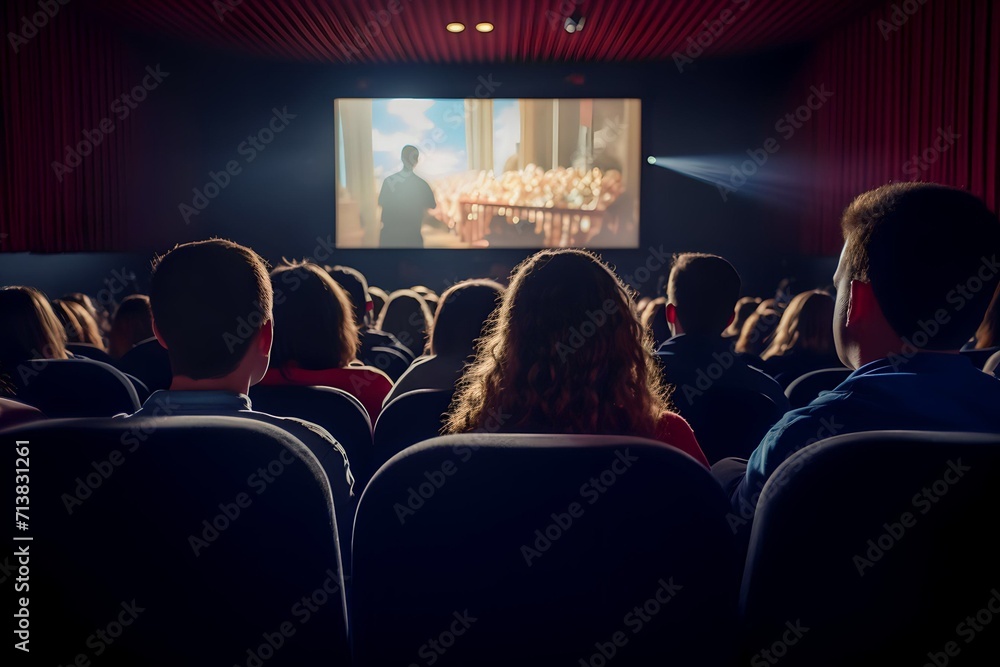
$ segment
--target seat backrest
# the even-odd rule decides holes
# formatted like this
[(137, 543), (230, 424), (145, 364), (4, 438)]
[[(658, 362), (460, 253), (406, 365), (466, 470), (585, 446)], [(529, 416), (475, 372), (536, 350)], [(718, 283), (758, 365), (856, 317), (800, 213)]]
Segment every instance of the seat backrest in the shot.
[(365, 363), (385, 372), (394, 382), (406, 371), (412, 360), (402, 351), (392, 347), (382, 346), (374, 346), (366, 356)]
[(678, 404), (682, 414), (689, 422), (702, 449), (711, 464), (730, 456), (746, 458), (753, 452), (769, 429), (780, 419), (783, 413), (771, 398), (764, 394), (751, 390), (727, 387), (711, 387), (694, 401), (681, 407), (682, 402)]
[(93, 345), (81, 343), (66, 343), (66, 349), (74, 355), (81, 356), (91, 360), (98, 361), (109, 364), (113, 364), (114, 360), (109, 353)]
[(995, 664), (1000, 647), (1000, 633), (990, 628), (980, 635), (965, 618), (974, 620), (989, 603), (993, 616), (1000, 611), (1000, 559), (996, 554), (997, 490), (1000, 485), (1000, 435), (895, 431), (862, 433), (836, 437), (808, 446), (783, 463), (764, 487), (757, 508), (740, 600), (746, 628), (745, 659), (763, 661), (759, 653), (785, 641), (781, 665), (910, 664), (946, 664), (960, 649), (962, 664)]
[(788, 399), (792, 409), (804, 407), (817, 398), (821, 392), (833, 390), (850, 375), (852, 371), (846, 368), (831, 368), (812, 371), (803, 375), (791, 382), (785, 390), (785, 394)]
[(123, 372), (138, 378), (152, 391), (168, 389), (172, 380), (172, 372), (167, 350), (161, 346), (157, 339), (153, 338), (139, 343), (123, 355), (116, 365)]
[(710, 474), (688, 456), (660, 442), (630, 437), (470, 434), (438, 437), (399, 453), (377, 472), (362, 496), (354, 527), (352, 633), (356, 664), (366, 666), (399, 664), (502, 665), (602, 664), (614, 654), (614, 665), (688, 664), (717, 665), (732, 657), (736, 595), (740, 565), (725, 517), (730, 504)]
[(376, 469), (399, 452), (412, 445), (439, 435), (443, 424), (444, 415), (448, 410), (454, 393), (449, 390), (421, 389), (404, 393), (396, 397), (385, 406), (377, 419), (374, 430), (375, 462)]
[[(14, 467), (26, 469), (30, 479), (30, 510), (23, 535), (30, 536), (30, 605), (31, 652), (41, 664), (71, 664), (81, 652), (96, 663), (113, 665), (250, 664), (348, 664), (346, 614), (331, 492), (317, 462), (301, 442), (274, 426), (236, 417), (185, 416), (110, 420), (58, 420), (22, 426), (5, 433), (4, 468), (13, 472), (1, 481), (9, 507), (15, 504)], [(5, 541), (5, 558), (23, 543)]]
[(87, 359), (46, 360), (38, 359), (25, 362), (9, 377), (15, 392), (13, 398), (37, 408), (52, 418), (93, 417), (108, 417), (121, 413), (132, 413), (140, 408), (140, 400), (136, 389), (126, 376), (110, 365)]
[(348, 392), (336, 388), (321, 386), (265, 386), (257, 385), (251, 388), (249, 395), (255, 410), (283, 417), (295, 417), (319, 425), (329, 432), (344, 448), (348, 455), (356, 484), (356, 493), (360, 493), (374, 472), (374, 453), (372, 441), (372, 426), (366, 410), (359, 400)]
[(992, 355), (990, 357), (986, 362), (983, 367), (984, 372), (995, 375), (997, 370), (1000, 365), (1000, 350)]

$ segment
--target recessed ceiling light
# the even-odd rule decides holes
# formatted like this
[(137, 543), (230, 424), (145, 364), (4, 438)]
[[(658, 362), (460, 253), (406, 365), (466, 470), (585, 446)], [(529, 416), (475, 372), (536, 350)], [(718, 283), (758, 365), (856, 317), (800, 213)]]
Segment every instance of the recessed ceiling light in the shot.
[(465, 25), (459, 22), (451, 22), (446, 25), (446, 30), (453, 33), (462, 33), (465, 29)]
[(480, 22), (475, 26), (476, 30), (482, 33), (488, 33), (494, 31), (494, 25), (489, 22)]

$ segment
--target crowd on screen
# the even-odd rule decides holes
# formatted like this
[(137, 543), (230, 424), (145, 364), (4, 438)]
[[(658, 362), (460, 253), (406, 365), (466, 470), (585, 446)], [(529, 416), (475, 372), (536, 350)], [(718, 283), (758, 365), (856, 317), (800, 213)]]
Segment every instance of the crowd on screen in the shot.
[[(361, 491), (348, 452), (324, 429), (293, 414), (273, 415), (253, 409), (250, 387), (327, 386), (355, 396), (375, 425), (387, 404), (420, 388), (453, 392), (442, 433), (476, 431), (631, 435), (653, 439), (677, 448), (711, 470), (743, 516), (750, 516), (764, 483), (791, 454), (827, 436), (882, 429), (1000, 433), (1000, 381), (993, 375), (1000, 346), (999, 264), (1000, 222), (981, 200), (960, 190), (931, 184), (900, 183), (861, 194), (846, 208), (842, 222), (844, 244), (832, 286), (763, 298), (743, 294), (741, 276), (726, 258), (687, 252), (674, 257), (663, 295), (638, 299), (611, 267), (587, 250), (551, 249), (534, 253), (513, 270), (506, 285), (485, 278), (462, 281), (439, 294), (423, 285), (385, 293), (350, 267), (288, 261), (271, 269), (252, 249), (219, 238), (180, 245), (155, 260), (148, 295), (130, 295), (108, 314), (82, 293), (52, 299), (28, 285), (0, 289), (0, 423), (2, 427), (46, 417), (40, 410), (18, 401), (18, 378), (37, 359), (91, 359), (117, 365), (139, 346), (158, 345), (170, 360), (169, 383), (132, 378), (151, 391), (141, 409), (120, 419), (141, 419), (167, 401), (175, 414), (236, 415), (276, 424), (300, 438), (323, 461), (340, 514), (350, 517)], [(754, 396), (769, 410), (764, 432), (745, 452), (708, 448), (697, 405), (719, 390), (740, 405)], [(788, 401), (797, 379), (823, 369), (842, 369), (838, 382), (798, 407)], [(725, 403), (716, 403), (716, 422), (727, 418)]]

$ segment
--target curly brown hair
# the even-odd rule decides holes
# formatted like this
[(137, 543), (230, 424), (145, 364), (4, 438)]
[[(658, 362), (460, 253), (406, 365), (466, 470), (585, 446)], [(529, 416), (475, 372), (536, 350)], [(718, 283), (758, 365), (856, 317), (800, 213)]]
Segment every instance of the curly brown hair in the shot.
[(513, 271), (510, 284), (478, 344), (475, 360), (465, 372), (452, 405), (444, 432), (468, 432), (498, 421), (500, 431), (618, 434), (654, 437), (661, 417), (668, 411), (668, 394), (659, 365), (653, 356), (652, 341), (635, 314), (631, 295), (617, 275), (594, 254), (578, 250), (543, 250), (526, 259)]

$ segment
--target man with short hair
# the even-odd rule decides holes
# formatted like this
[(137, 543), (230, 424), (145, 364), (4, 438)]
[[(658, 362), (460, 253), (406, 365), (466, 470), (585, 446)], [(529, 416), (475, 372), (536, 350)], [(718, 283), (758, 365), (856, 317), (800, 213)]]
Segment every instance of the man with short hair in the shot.
[(666, 381), (675, 386), (672, 401), (682, 415), (713, 387), (744, 390), (767, 395), (783, 413), (789, 406), (783, 390), (774, 380), (762, 372), (747, 365), (733, 349), (731, 341), (721, 336), (734, 318), (734, 305), (740, 297), (741, 278), (732, 264), (720, 256), (702, 253), (684, 253), (674, 256), (666, 289), (667, 299), (665, 314), (672, 336), (658, 348), (657, 355), (663, 367)]
[[(160, 416), (166, 404), (171, 415), (238, 416), (273, 424), (295, 436), (313, 452), (329, 478), (341, 534), (352, 529), (354, 505), (353, 479), (346, 451), (327, 431), (309, 422), (253, 411), (248, 395), (249, 387), (259, 382), (268, 368), (273, 334), (272, 304), (273, 292), (266, 264), (253, 250), (222, 238), (181, 244), (154, 261), (149, 294), (155, 337), (168, 352), (174, 377), (168, 390), (154, 392), (139, 410), (125, 419)], [(349, 540), (340, 542), (346, 549)]]
[(388, 248), (423, 248), (421, 228), (424, 214), (437, 206), (431, 187), (413, 171), (419, 159), (419, 150), (411, 145), (406, 145), (401, 150), (402, 169), (384, 179), (377, 202), (382, 209), (382, 228), (379, 247)]
[(840, 360), (855, 371), (833, 391), (823, 393), (808, 406), (790, 412), (769, 432), (747, 462), (744, 475), (733, 460), (724, 461), (714, 470), (725, 486), (735, 485), (733, 504), (745, 519), (752, 517), (762, 486), (782, 462), (808, 444), (833, 436), (857, 432), (892, 429), (1000, 433), (1000, 380), (979, 370), (958, 352), (979, 326), (1000, 276), (1000, 222), (981, 200), (966, 192), (945, 186), (922, 183), (896, 183), (862, 194), (847, 207), (842, 220), (844, 245), (834, 279), (837, 291), (833, 334)]

